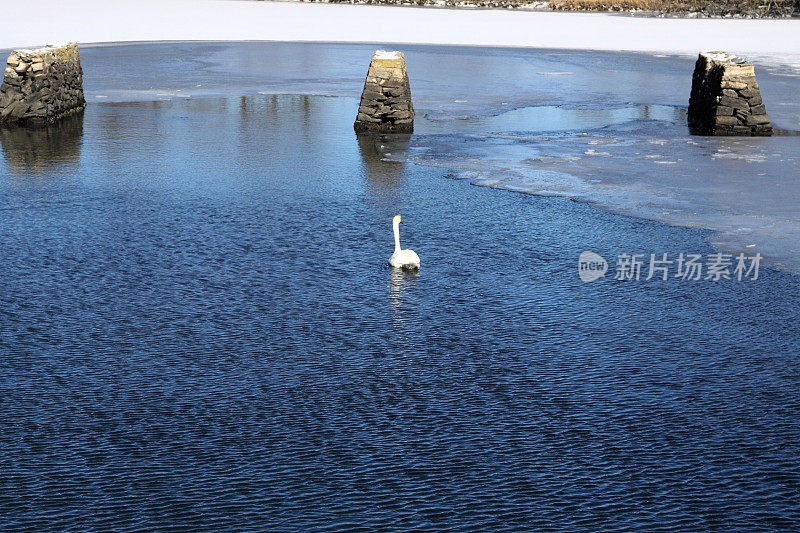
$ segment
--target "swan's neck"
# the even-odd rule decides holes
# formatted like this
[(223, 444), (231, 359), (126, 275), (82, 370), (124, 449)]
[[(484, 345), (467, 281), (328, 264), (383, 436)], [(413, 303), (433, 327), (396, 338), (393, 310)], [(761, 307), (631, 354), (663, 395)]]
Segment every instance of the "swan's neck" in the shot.
[(394, 222), (396, 223), (393, 223), (393, 229), (395, 245), (395, 252), (399, 252), (401, 249), (400, 245), (399, 230), (399, 223)]

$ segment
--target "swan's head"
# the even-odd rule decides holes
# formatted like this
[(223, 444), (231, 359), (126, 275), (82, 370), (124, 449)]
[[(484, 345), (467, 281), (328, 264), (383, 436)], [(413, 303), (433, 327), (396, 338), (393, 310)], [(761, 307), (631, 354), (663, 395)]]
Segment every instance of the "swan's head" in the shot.
[(393, 217), (393, 225), (396, 225), (402, 223), (402, 220), (400, 215), (397, 215)]

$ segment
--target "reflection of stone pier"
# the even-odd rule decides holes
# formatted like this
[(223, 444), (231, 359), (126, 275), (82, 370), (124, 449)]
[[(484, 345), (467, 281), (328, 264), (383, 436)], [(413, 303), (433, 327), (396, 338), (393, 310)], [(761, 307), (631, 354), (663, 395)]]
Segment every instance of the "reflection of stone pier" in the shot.
[(13, 173), (17, 171), (33, 174), (42, 174), (57, 166), (77, 164), (80, 154), (83, 131), (83, 113), (67, 117), (57, 123), (48, 125), (38, 128), (10, 128), (4, 127), (0, 128), (0, 141), (8, 169)]
[(719, 135), (768, 136), (774, 133), (763, 102), (752, 65), (733, 55), (722, 52), (701, 52), (695, 66), (688, 115), (689, 123), (692, 133), (704, 135)]
[(391, 150), (405, 152), (408, 148), (408, 137), (400, 136), (387, 136), (368, 134), (358, 134), (357, 141), (365, 174), (371, 188), (378, 193), (392, 190), (403, 184), (405, 179), (405, 163), (385, 159), (384, 154), (376, 146), (391, 142)]
[(0, 91), (0, 123), (39, 126), (53, 122), (63, 117), (83, 110), (86, 104), (84, 97), (82, 82), (82, 71), (77, 43), (71, 43), (60, 47), (50, 46), (33, 50), (15, 50), (8, 58)]
[(372, 58), (362, 94), (360, 105), (354, 127), (357, 132), (370, 131), (388, 133), (413, 133), (414, 108), (412, 104), (410, 86), (403, 52), (388, 52), (377, 49)]

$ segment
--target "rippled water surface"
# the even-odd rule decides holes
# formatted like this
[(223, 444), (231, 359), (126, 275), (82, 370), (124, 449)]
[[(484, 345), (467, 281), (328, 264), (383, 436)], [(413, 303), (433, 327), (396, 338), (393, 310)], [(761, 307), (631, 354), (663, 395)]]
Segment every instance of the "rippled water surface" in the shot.
[[(613, 259), (618, 253), (712, 253), (707, 232), (611, 214), (565, 198), (535, 196), (468, 185), (448, 167), (387, 160), (387, 150), (414, 150), (414, 139), (354, 136), (355, 98), (289, 95), (203, 96), (159, 102), (97, 103), (60, 127), (32, 132), (3, 132), (0, 175), (0, 530), (80, 530), (508, 530), (794, 530), (800, 523), (800, 394), (798, 277), (766, 268), (755, 281), (613, 281), (612, 277), (585, 285), (576, 274), (577, 256), (587, 248)], [(391, 216), (403, 214), (403, 245), (417, 250), (423, 263), (418, 275), (395, 273), (385, 263), (392, 249)], [(638, 120), (639, 107), (630, 106), (614, 115)]]

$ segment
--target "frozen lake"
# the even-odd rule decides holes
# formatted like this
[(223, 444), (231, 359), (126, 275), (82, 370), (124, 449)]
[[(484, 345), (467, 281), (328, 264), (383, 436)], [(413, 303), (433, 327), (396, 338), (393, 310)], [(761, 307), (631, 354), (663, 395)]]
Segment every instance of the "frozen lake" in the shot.
[[(418, 111), (417, 132), (409, 146), (388, 156), (450, 168), (454, 177), (468, 178), (480, 184), (542, 194), (557, 194), (594, 202), (602, 208), (677, 225), (712, 229), (711, 242), (728, 252), (762, 253), (773, 266), (800, 272), (800, 136), (781, 136), (768, 139), (735, 139), (690, 137), (684, 122), (694, 60), (676, 57), (598, 52), (405, 46), (415, 105)], [(83, 49), (89, 102), (132, 101), (264, 93), (317, 94), (359, 97), (372, 46), (269, 43), (211, 43), (174, 45), (128, 45), (115, 48), (111, 55), (104, 46)], [(800, 130), (800, 78), (790, 70), (756, 65), (763, 97), (775, 127), (791, 133)], [(188, 53), (174, 55), (175, 47)], [(126, 69), (114, 68), (123, 61)]]
[[(686, 59), (595, 53), (406, 47), (418, 122), (412, 137), (355, 137), (352, 125), (372, 46), (192, 43), (82, 48), (89, 105), (84, 115), (43, 131), (3, 131), (0, 164), (0, 488), (0, 530), (121, 530), (539, 530), (796, 530), (800, 453), (800, 319), (795, 247), (797, 136), (754, 140), (689, 138), (682, 123), (692, 66)], [(759, 250), (784, 269), (762, 268), (756, 280), (614, 280), (613, 259), (622, 253), (715, 254), (709, 240), (727, 249)], [(796, 80), (760, 70), (761, 87), (776, 128), (797, 128)], [(402, 242), (423, 259), (418, 276), (394, 272), (385, 264), (392, 249), (391, 216), (403, 215)], [(587, 248), (610, 260), (612, 269), (603, 280), (584, 284), (577, 275), (577, 257)], [(732, 228), (751, 227), (746, 240), (728, 239)], [(712, 229), (674, 227), (688, 219)]]

